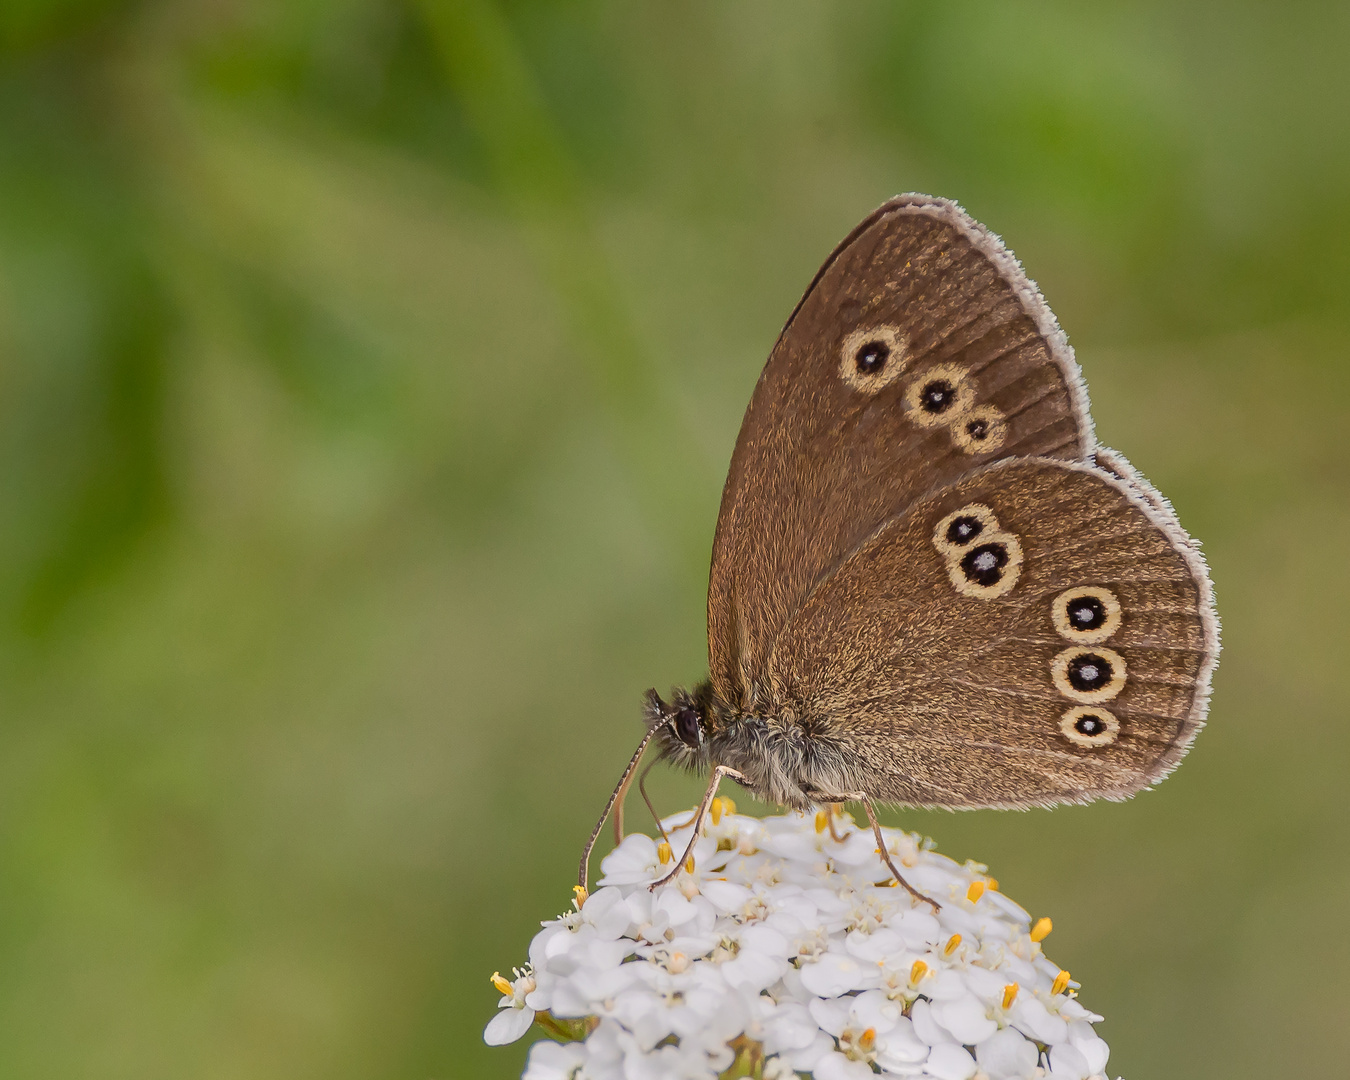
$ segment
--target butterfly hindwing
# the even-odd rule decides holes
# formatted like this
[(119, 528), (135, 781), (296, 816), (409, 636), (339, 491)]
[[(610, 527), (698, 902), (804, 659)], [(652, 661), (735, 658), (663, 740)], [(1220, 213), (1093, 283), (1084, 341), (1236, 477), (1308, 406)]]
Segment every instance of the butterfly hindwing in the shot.
[(851, 763), (837, 778), (824, 765), (815, 785), (840, 792), (862, 790), (879, 800), (914, 805), (1015, 807), (1125, 796), (1167, 775), (1202, 724), (1219, 641), (1205, 566), (1173, 516), (1146, 495), (1128, 467), (1111, 458), (1112, 469), (1042, 458), (996, 462), (920, 500), (880, 528), (814, 590), (780, 634), (768, 666), (765, 694), (771, 711), (795, 718), (820, 749), (819, 760)]

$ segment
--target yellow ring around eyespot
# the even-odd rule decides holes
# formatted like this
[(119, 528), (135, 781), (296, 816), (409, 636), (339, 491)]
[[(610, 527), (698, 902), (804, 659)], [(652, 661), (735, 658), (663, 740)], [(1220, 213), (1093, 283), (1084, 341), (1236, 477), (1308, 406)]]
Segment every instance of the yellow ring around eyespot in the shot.
[[(875, 394), (898, 378), (907, 365), (908, 358), (905, 341), (896, 327), (885, 325), (859, 328), (846, 337), (841, 348), (839, 374), (843, 381), (853, 389), (868, 394)], [(874, 342), (882, 345), (888, 350), (888, 356), (881, 369), (873, 373), (861, 373), (857, 367), (857, 356), (865, 346)]]
[[(1071, 701), (1091, 705), (1103, 703), (1117, 697), (1126, 684), (1127, 670), (1124, 658), (1117, 651), (1101, 646), (1072, 646), (1061, 651), (1051, 662), (1051, 675), (1056, 689)], [(1112, 675), (1106, 685), (1094, 690), (1083, 690), (1073, 686), (1069, 678), (1070, 666), (1074, 660), (1086, 656), (1097, 656), (1109, 666)]]
[[(944, 516), (937, 524), (932, 535), (932, 541), (938, 552), (946, 558), (961, 555), (972, 546), (978, 544), (981, 538), (1000, 531), (997, 519), (993, 511), (987, 505), (972, 502)], [(962, 543), (954, 542), (947, 539), (947, 531), (956, 520), (963, 517), (974, 518), (983, 527), (977, 535)]]
[[(1122, 608), (1114, 593), (1103, 586), (1082, 586), (1066, 590), (1055, 597), (1051, 607), (1052, 620), (1057, 632), (1068, 641), (1078, 644), (1095, 644), (1106, 641), (1116, 633), (1122, 623)], [(1082, 630), (1071, 623), (1068, 616), (1068, 607), (1073, 601), (1082, 598), (1094, 598), (1103, 605), (1105, 617), (1102, 626), (1089, 630)]]
[[(947, 557), (947, 569), (952, 585), (960, 595), (981, 600), (994, 599), (1005, 595), (1012, 590), (1018, 581), (1023, 560), (1022, 548), (1017, 538), (1009, 533), (999, 531), (979, 536), (976, 541), (958, 554)], [(1002, 544), (1006, 551), (1007, 559), (998, 580), (988, 585), (983, 585), (968, 579), (962, 561), (966, 555), (986, 544)]]
[[(1066, 711), (1060, 719), (1060, 728), (1065, 737), (1075, 744), (1087, 748), (1094, 748), (1109, 745), (1115, 742), (1119, 735), (1120, 724), (1117, 718), (1107, 710), (1099, 706), (1079, 705)], [(1085, 716), (1092, 716), (1097, 718), (1105, 725), (1104, 730), (1095, 735), (1087, 735), (1077, 730), (1076, 723)]]
[[(953, 419), (949, 426), (954, 445), (963, 452), (971, 455), (997, 451), (1007, 439), (1008, 425), (1001, 411), (991, 405), (983, 404), (973, 406)], [(984, 423), (986, 430), (983, 436), (978, 437), (970, 431), (971, 424)]]
[[(968, 373), (964, 368), (953, 364), (940, 364), (916, 375), (906, 387), (902, 399), (907, 417), (915, 423), (925, 427), (939, 427), (948, 425), (967, 412), (974, 402), (974, 390), (970, 383)], [(940, 413), (931, 413), (922, 408), (922, 391), (935, 381), (947, 382), (952, 386), (956, 399)]]

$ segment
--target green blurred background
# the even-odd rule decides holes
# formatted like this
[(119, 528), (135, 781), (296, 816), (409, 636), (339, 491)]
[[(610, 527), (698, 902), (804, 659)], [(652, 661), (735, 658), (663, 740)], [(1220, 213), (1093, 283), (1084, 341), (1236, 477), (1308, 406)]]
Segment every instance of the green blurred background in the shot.
[[(706, 563), (724, 469), (750, 389), (782, 322), (831, 245), (890, 193), (915, 189), (953, 196), (1005, 237), (1038, 280), (1078, 349), (1104, 441), (1121, 449), (1171, 497), (1212, 562), (1226, 638), (1210, 726), (1175, 778), (1132, 803), (1010, 815), (890, 815), (934, 835), (943, 851), (988, 862), (1009, 894), (1057, 923), (1049, 954), (1076, 975), (1127, 1078), (1335, 1076), (1350, 1058), (1346, 695), (1350, 265), (1350, 8), (1338, 3), (718, 2), (491, 0), (5, 0), (0, 7), (0, 1076), (31, 1078), (438, 1078), (518, 1075), (525, 1045), (488, 1051), (479, 1036), (497, 1001), (486, 976), (521, 960), (536, 924), (565, 907), (579, 845), (639, 733), (639, 692), (703, 675)], [(655, 785), (663, 807), (688, 804), (694, 783), (667, 775)]]

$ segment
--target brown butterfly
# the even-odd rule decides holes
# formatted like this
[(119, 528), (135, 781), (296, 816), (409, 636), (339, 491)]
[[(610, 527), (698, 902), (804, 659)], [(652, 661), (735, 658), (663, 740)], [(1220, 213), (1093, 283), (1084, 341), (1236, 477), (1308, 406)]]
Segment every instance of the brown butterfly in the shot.
[(830, 255), (788, 320), (757, 383), (733, 454), (713, 543), (708, 604), (709, 679), (667, 703), (647, 692), (648, 730), (586, 847), (579, 874), (584, 891), (591, 846), (651, 739), (665, 760), (712, 775), (695, 820), (695, 839), (722, 777), (731, 777), (763, 799), (795, 808), (857, 800), (865, 807), (887, 866), (903, 886), (876, 825), (874, 802), (916, 807), (1017, 808), (1127, 797), (1169, 774), (1203, 724), (1219, 631), (1205, 563), (1166, 501), (1119, 455), (1096, 444), (1083, 383), (1070, 346), (1038, 290), (998, 238), (948, 200), (912, 194), (893, 198), (864, 220)]

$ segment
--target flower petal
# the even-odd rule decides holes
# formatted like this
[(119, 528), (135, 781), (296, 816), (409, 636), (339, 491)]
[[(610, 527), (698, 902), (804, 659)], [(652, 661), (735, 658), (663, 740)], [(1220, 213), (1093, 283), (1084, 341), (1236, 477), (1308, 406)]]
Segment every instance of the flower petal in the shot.
[(506, 1045), (519, 1040), (532, 1026), (535, 1016), (534, 1010), (526, 1008), (506, 1008), (500, 1010), (487, 1024), (482, 1037), (487, 1045)]
[(1071, 1044), (1053, 1046), (1049, 1051), (1050, 1077), (1054, 1080), (1085, 1080), (1092, 1071), (1084, 1054)]
[(1109, 1048), (1105, 1041), (1095, 1035), (1090, 1025), (1080, 1020), (1069, 1024), (1069, 1041), (1086, 1059), (1090, 1073), (1103, 1073), (1109, 1056)]
[(842, 1053), (831, 1052), (822, 1056), (811, 1072), (816, 1080), (870, 1080), (874, 1073), (866, 1062), (851, 1060)]
[[(964, 1045), (972, 1045), (988, 1039), (998, 1031), (998, 1024), (988, 1017), (985, 1005), (973, 997), (968, 996), (957, 999), (933, 1002), (932, 1017), (954, 1037), (955, 1041)], [(1019, 1040), (1025, 1041), (1020, 1034), (1015, 1033)]]
[(588, 1056), (586, 1045), (579, 1043), (560, 1044), (551, 1040), (542, 1040), (531, 1047), (528, 1063), (521, 1080), (570, 1080), (578, 1066), (582, 1065)]
[(1032, 1080), (1036, 1073), (1039, 1057), (1038, 1048), (1013, 1028), (1004, 1028), (980, 1043), (976, 1046), (976, 1059), (980, 1068), (989, 1075), (990, 1080)]
[(802, 984), (810, 991), (824, 997), (834, 997), (852, 990), (860, 989), (877, 981), (877, 970), (874, 965), (864, 966), (863, 962), (844, 953), (831, 951), (822, 955), (816, 962), (804, 965), (801, 969)]
[(978, 1066), (976, 1060), (965, 1047), (948, 1043), (932, 1047), (924, 1068), (925, 1073), (939, 1080), (969, 1080), (975, 1073)]

